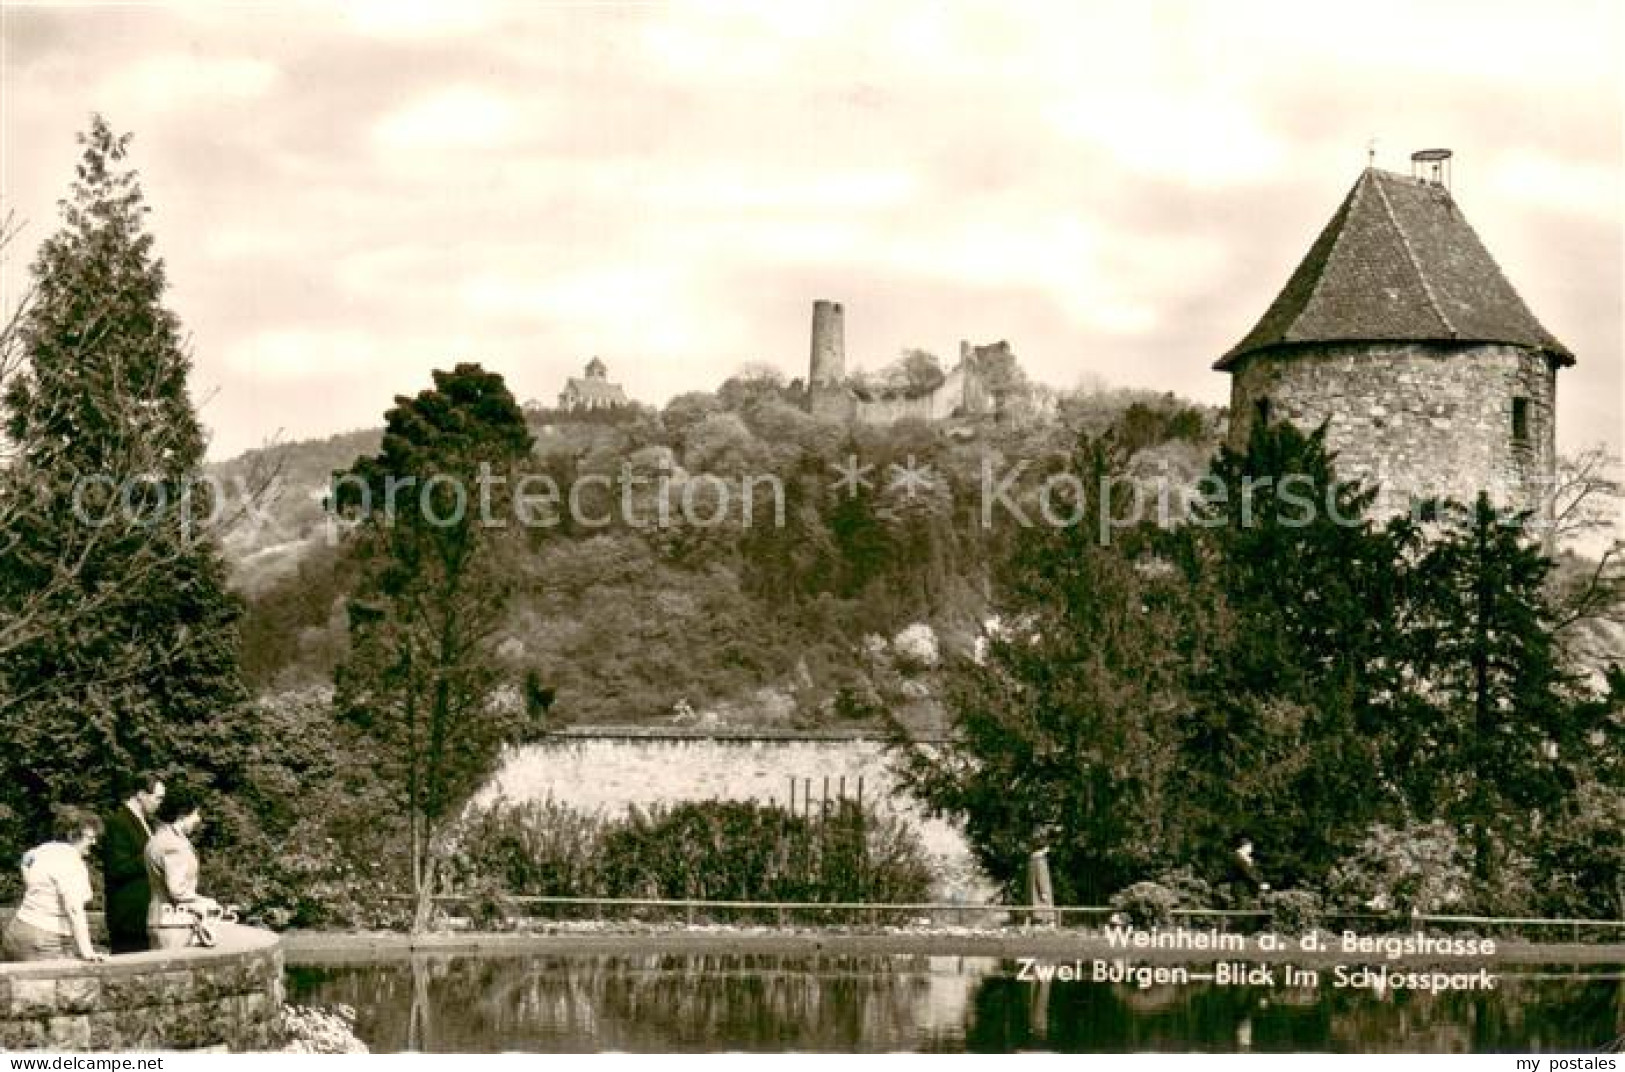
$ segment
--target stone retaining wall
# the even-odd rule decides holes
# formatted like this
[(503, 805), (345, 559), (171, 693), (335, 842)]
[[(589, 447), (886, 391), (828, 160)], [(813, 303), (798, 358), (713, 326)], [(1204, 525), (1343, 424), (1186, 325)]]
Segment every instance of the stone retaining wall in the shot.
[(0, 1048), (77, 1051), (182, 1050), (221, 1047), (237, 1052), (269, 1048), (283, 1002), (283, 952), (276, 934), (246, 926), (220, 925), (218, 946), (117, 956), (101, 964), (73, 961), (0, 964)]

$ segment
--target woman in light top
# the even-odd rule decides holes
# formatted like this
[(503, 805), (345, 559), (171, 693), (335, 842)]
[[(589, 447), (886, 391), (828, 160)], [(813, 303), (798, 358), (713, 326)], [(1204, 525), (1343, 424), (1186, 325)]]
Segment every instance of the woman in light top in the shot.
[(91, 962), (106, 958), (92, 946), (84, 907), (92, 898), (92, 888), (84, 857), (102, 833), (102, 820), (88, 809), (66, 807), (59, 809), (53, 823), (56, 839), (29, 850), (20, 860), (24, 889), (22, 902), (1, 939), (7, 960), (32, 961), (77, 957)]
[(145, 855), (151, 893), (147, 921), (151, 948), (173, 948), (191, 943), (194, 921), (218, 912), (219, 903), (198, 893), (199, 862), (189, 837), (203, 824), (198, 798), (184, 790), (174, 790), (164, 798), (158, 814), (160, 824), (147, 844)]

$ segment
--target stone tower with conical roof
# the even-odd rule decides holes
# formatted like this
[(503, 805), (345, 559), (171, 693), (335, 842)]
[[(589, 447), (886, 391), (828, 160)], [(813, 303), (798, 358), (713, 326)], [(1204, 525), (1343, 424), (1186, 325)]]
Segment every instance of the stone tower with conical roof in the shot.
[(1467, 222), (1444, 183), (1367, 168), (1257, 325), (1214, 366), (1232, 374), (1231, 446), (1242, 449), (1256, 421), (1285, 419), (1309, 431), (1324, 422), (1340, 475), (1380, 484), (1379, 513), (1403, 512), (1415, 500), (1439, 495), (1470, 502), (1482, 488), (1500, 505), (1546, 513), (1555, 476), (1555, 373), (1575, 358), (1530, 312)]

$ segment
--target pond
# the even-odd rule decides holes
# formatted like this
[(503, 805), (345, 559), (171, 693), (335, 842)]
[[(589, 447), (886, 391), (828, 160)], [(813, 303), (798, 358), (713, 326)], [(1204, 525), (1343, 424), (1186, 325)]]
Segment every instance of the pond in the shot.
[(1026, 979), (1019, 959), (912, 955), (859, 956), (730, 954), (617, 955), (417, 955), (358, 962), (289, 964), (287, 995), (294, 1004), (348, 1004), (358, 1010), (357, 1032), (375, 1052), (758, 1051), (1313, 1051), (1385, 1052), (1590, 1051), (1614, 1047), (1625, 1033), (1625, 975), (1618, 966), (1507, 965), (1497, 969), (1495, 990), (1439, 993), (1333, 987), (1329, 978), (1319, 986), (1137, 985)]

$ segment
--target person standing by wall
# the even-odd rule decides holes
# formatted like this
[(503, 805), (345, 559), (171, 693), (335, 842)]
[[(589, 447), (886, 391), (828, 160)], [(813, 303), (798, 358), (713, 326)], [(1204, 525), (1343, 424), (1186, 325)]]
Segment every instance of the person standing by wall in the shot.
[(145, 859), (146, 845), (152, 834), (152, 824), (165, 794), (165, 784), (154, 776), (144, 776), (130, 781), (125, 787), (128, 797), (107, 819), (101, 855), (108, 931), (112, 953), (140, 952), (148, 948), (147, 915), (151, 895)]

